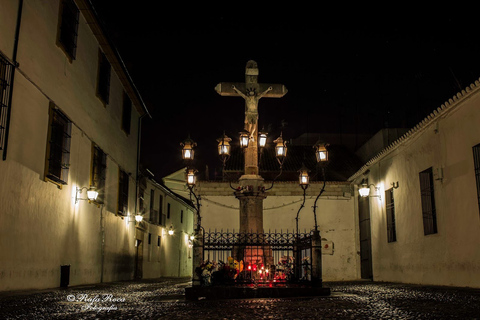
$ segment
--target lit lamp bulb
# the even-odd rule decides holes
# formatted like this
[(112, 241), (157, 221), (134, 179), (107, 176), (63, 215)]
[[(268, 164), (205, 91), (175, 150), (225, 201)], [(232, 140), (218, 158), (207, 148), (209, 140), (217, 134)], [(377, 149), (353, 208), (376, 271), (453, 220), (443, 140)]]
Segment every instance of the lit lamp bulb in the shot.
[(221, 138), (217, 139), (217, 142), (219, 142), (218, 147), (218, 152), (220, 156), (224, 157), (228, 157), (230, 154), (230, 144), (231, 138), (230, 138), (224, 134), (223, 135)]
[(266, 145), (267, 137), (267, 133), (263, 132), (260, 132), (259, 135), (258, 140), (259, 138), (258, 142), (259, 140), (259, 146), (260, 148), (264, 148)]
[(303, 186), (308, 186), (309, 182), (309, 173), (308, 175), (309, 170), (303, 165), (301, 169), (299, 171), (299, 182), (300, 186), (305, 187)]
[(195, 169), (189, 169), (187, 172), (187, 185), (190, 186), (194, 186), (196, 183), (196, 179), (195, 175), (196, 171)]
[(326, 148), (328, 145), (322, 142), (319, 141), (314, 145), (317, 162), (324, 162), (328, 161), (328, 151)]
[(168, 231), (168, 233), (171, 237), (174, 233), (173, 226), (172, 225)]
[(249, 132), (245, 131), (241, 131), (243, 132), (240, 132), (240, 146), (243, 148), (247, 148), (249, 143)]
[(143, 220), (143, 216), (139, 214), (138, 213), (135, 217), (135, 219), (137, 222), (141, 222)]
[(182, 152), (182, 158), (185, 160), (193, 160), (194, 158), (194, 148), (196, 145), (196, 144), (193, 140), (188, 137), (185, 141), (180, 144), (182, 147), (183, 145)]
[(368, 197), (370, 192), (370, 189), (367, 184), (363, 183), (361, 188), (359, 188), (359, 193), (361, 197)]
[(95, 187), (93, 186), (91, 186), (87, 191), (87, 197), (90, 201), (94, 201), (96, 200), (98, 196), (98, 192), (97, 192)]
[(276, 144), (275, 149), (277, 159), (281, 166), (283, 163), (285, 159), (287, 151), (286, 143), (288, 142), (284, 141), (281, 134), (279, 138), (278, 138), (273, 142)]

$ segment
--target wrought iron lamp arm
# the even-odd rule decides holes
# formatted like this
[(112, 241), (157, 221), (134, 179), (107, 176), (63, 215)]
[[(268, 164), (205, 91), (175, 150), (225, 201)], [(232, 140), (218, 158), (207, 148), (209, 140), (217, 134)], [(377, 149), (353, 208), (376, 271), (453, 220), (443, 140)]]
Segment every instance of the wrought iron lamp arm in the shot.
[(308, 185), (302, 185), (303, 193), (303, 201), (297, 213), (297, 215), (295, 219), (296, 221), (296, 233), (298, 236), (299, 230), (298, 226), (299, 214), (300, 212), (303, 208), (305, 204), (306, 196), (306, 190), (308, 187)]
[(282, 174), (283, 170), (282, 165), (280, 168), (280, 173), (276, 176), (272, 182), (271, 186), (270, 187), (265, 189), (265, 191), (272, 189), (275, 182), (280, 176)]
[(317, 202), (320, 196), (321, 196), (325, 189), (326, 183), (325, 172), (325, 168), (322, 167), (323, 180), (324, 180), (323, 186), (316, 198), (314, 204), (313, 208), (314, 216), (314, 225), (315, 231), (318, 231), (317, 219), (316, 214)]
[(201, 228), (201, 224), (200, 207), (200, 197), (197, 196), (193, 190), (193, 186), (189, 186), (190, 194), (190, 196), (194, 196), (196, 203), (196, 205), (194, 205), (194, 209), (196, 210), (197, 216), (197, 227), (198, 229)]

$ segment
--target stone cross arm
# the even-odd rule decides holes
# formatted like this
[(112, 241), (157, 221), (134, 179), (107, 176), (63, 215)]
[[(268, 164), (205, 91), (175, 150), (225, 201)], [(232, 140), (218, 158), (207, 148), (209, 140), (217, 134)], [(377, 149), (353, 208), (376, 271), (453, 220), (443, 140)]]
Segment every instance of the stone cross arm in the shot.
[[(233, 88), (234, 85), (238, 90), (246, 94), (246, 83), (220, 82), (215, 88), (218, 94), (222, 96), (240, 96)], [(270, 87), (272, 87), (272, 90), (266, 93), (263, 97), (278, 98), (282, 97), (288, 92), (285, 86), (281, 84), (258, 84), (257, 93), (261, 93), (265, 91)]]

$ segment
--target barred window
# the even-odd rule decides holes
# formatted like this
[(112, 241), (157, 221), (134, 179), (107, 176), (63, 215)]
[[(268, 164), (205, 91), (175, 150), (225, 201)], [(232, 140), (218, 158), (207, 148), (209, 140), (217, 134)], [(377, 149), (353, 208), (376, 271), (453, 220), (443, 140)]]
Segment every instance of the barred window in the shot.
[(57, 184), (63, 185), (67, 185), (68, 176), (70, 151), (71, 131), (71, 121), (51, 102), (50, 108), (49, 127), (47, 149), (46, 178)]
[(434, 193), (433, 174), (432, 167), (419, 173), (420, 184), (421, 198), (422, 211), (424, 231), (425, 235), (437, 233), (437, 223)]
[(124, 92), (123, 97), (123, 101), (122, 122), (122, 129), (125, 133), (130, 134), (131, 122), (132, 103), (128, 95)]
[(98, 70), (97, 89), (97, 94), (102, 101), (106, 104), (110, 103), (109, 102), (110, 83), (111, 73), (111, 67), (104, 53), (99, 50)]
[(10, 105), (9, 102), (9, 89), (12, 84), (13, 70), (13, 66), (4, 56), (0, 54), (0, 150), (2, 150), (4, 154), (4, 158), (5, 160), (6, 135), (6, 129), (8, 121)]
[(119, 174), (119, 179), (118, 200), (118, 214), (125, 216), (128, 214), (128, 202), (129, 182), (129, 178), (128, 174), (124, 171), (120, 169)]
[(152, 223), (159, 224), (159, 216), (158, 218), (159, 213), (157, 209), (156, 211), (154, 208), (155, 192), (154, 189), (151, 189), (150, 196), (150, 220)]
[(393, 188), (392, 188), (385, 191), (386, 214), (387, 222), (387, 234), (388, 242), (395, 242), (396, 240), (396, 235), (395, 214), (394, 197)]
[(474, 167), (474, 169), (476, 181), (477, 197), (479, 208), (480, 210), (480, 144), (478, 144), (473, 147)]
[(79, 10), (74, 1), (72, 0), (63, 0), (61, 3), (59, 29), (58, 40), (70, 59), (74, 60), (76, 57), (77, 37), (78, 33), (79, 15)]
[(105, 193), (106, 166), (106, 154), (97, 146), (93, 144), (92, 161), (92, 172), (91, 181), (92, 181), (91, 185), (95, 186), (96, 190), (98, 194), (96, 201), (98, 203), (104, 203)]

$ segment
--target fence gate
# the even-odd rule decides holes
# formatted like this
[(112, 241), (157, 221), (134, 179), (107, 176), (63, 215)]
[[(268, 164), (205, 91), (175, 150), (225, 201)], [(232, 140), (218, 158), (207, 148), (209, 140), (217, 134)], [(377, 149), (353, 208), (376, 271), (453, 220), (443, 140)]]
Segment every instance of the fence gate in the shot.
[(310, 233), (288, 233), (280, 232), (258, 233), (242, 233), (209, 231), (204, 233), (203, 246), (203, 253), (204, 263), (196, 271), (203, 279), (205, 286), (212, 283), (233, 284), (252, 283), (274, 285), (283, 284), (287, 282), (302, 282), (311, 280), (312, 237)]

